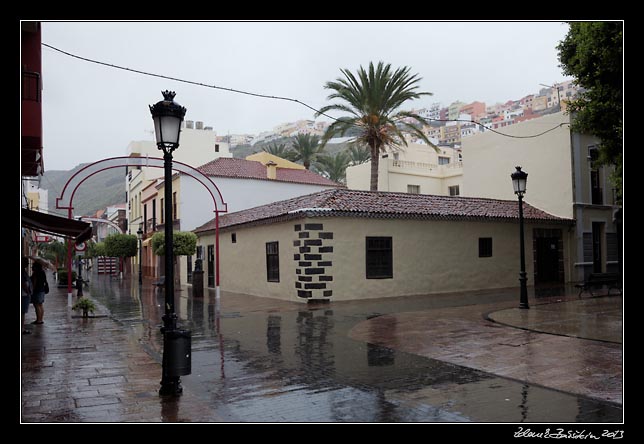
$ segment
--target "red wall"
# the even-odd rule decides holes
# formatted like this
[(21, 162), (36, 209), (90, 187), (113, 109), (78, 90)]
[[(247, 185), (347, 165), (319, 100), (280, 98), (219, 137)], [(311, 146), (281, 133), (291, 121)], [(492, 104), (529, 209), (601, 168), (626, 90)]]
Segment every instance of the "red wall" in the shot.
[[(41, 74), (41, 36), (40, 23), (23, 25), (22, 39), (21, 67), (23, 74), (22, 124), (23, 148), (38, 149), (42, 147), (42, 117), (40, 93), (41, 93), (41, 80), (36, 80), (35, 78), (25, 74), (24, 72)], [(28, 97), (24, 96), (28, 93)], [(39, 100), (31, 100), (35, 98)]]

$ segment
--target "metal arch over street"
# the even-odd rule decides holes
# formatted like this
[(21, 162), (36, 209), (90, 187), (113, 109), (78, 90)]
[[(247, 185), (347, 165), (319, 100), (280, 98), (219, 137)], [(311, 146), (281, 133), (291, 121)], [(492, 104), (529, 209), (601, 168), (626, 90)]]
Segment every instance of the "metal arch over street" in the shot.
[(91, 222), (104, 223), (118, 230), (119, 233), (125, 233), (125, 231), (117, 224), (112, 221), (105, 219), (104, 219), (82, 216), (78, 219)]
[[(80, 184), (93, 175), (102, 171), (113, 168), (122, 167), (145, 167), (164, 168), (164, 161), (162, 158), (150, 157), (132, 157), (124, 156), (101, 160), (85, 166), (75, 173), (66, 183), (61, 193), (61, 196), (56, 199), (56, 208), (72, 210), (73, 208), (72, 204), (75, 193)], [(209, 177), (190, 165), (177, 161), (173, 161), (173, 169), (192, 177), (206, 187), (212, 197), (215, 204), (214, 213), (227, 212), (227, 205), (224, 201), (219, 190)]]
[[(108, 169), (122, 167), (145, 167), (164, 168), (164, 159), (152, 157), (135, 157), (124, 156), (104, 159), (85, 166), (75, 173), (66, 183), (61, 192), (61, 196), (56, 198), (56, 209), (68, 209), (68, 218), (72, 220), (73, 200), (76, 190), (84, 181), (95, 174)], [(216, 297), (218, 298), (220, 293), (219, 228), (219, 213), (227, 212), (227, 205), (224, 201), (218, 188), (209, 177), (190, 165), (173, 160), (172, 165), (173, 169), (189, 176), (201, 183), (208, 191), (213, 199), (216, 227), (215, 252), (216, 256), (215, 273)], [(71, 245), (68, 245), (68, 304), (71, 305), (71, 278), (72, 274)]]

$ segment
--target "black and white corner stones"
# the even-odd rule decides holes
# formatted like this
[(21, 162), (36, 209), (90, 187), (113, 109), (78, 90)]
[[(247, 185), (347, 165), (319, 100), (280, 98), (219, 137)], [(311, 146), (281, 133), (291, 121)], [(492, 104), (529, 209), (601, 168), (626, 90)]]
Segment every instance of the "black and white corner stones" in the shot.
[(333, 233), (324, 231), (324, 226), (320, 223), (310, 223), (306, 224), (294, 224), (294, 230), (297, 234), (297, 239), (292, 242), (295, 249), (294, 259), (296, 266), (297, 281), (295, 283), (298, 297), (308, 299), (324, 299), (332, 296), (331, 284), (333, 280), (332, 269)]

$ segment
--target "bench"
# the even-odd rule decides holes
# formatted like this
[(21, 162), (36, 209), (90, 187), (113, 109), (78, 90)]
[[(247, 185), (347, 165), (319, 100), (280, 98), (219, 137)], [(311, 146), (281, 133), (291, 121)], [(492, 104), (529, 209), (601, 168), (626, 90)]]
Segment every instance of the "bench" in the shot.
[(591, 273), (586, 280), (582, 283), (576, 284), (575, 287), (580, 288), (580, 292), (578, 296), (580, 299), (583, 292), (586, 291), (590, 292), (591, 296), (593, 296), (592, 289), (595, 286), (608, 286), (608, 295), (610, 295), (610, 290), (614, 288), (618, 289), (621, 296), (622, 292), (621, 288), (618, 284), (620, 279), (618, 273)]

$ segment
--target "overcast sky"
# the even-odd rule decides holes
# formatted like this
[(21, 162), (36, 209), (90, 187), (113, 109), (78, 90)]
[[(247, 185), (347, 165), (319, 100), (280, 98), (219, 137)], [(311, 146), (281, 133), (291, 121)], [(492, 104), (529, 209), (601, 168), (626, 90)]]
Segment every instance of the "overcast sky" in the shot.
[[(541, 83), (551, 84), (565, 80), (558, 63), (556, 46), (568, 32), (568, 24), (558, 22), (42, 22), (42, 42), (79, 56), (142, 71), (213, 85), (256, 93), (294, 98), (318, 109), (328, 103), (324, 84), (341, 76), (341, 67), (353, 71), (371, 61), (391, 63), (393, 67), (408, 66), (421, 77), (420, 88), (434, 95), (410, 103), (409, 108), (417, 108), (439, 102), (446, 106), (456, 100), (467, 102), (478, 100), (490, 105), (538, 92)], [(153, 125), (148, 106), (162, 99), (161, 90), (176, 90), (176, 101), (187, 108), (186, 120), (202, 121), (220, 135), (246, 133), (257, 134), (281, 123), (314, 118), (314, 112), (300, 104), (255, 97), (142, 75), (82, 61), (42, 47), (44, 170), (68, 170), (79, 164), (127, 154), (126, 147), (131, 140), (152, 140)]]

